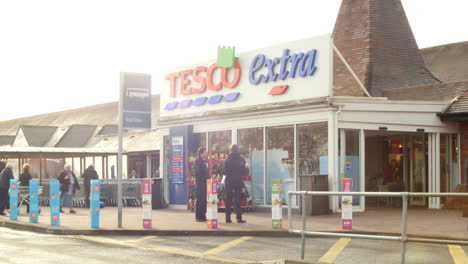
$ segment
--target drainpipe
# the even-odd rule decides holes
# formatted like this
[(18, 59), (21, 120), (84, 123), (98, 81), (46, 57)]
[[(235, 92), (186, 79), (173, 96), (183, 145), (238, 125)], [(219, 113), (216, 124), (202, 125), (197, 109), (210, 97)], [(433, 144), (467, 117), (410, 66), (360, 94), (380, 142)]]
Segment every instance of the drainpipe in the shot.
[[(337, 105), (339, 110), (335, 112), (334, 121), (334, 143), (335, 149), (334, 154), (335, 152), (335, 157), (333, 157), (334, 161), (334, 169), (335, 175), (332, 175), (332, 181), (333, 191), (338, 191), (338, 178), (340, 177), (335, 177), (341, 172), (338, 172), (338, 154), (339, 156), (338, 149), (338, 138), (339, 134), (338, 123), (338, 118), (342, 111), (343, 107), (343, 105)], [(333, 195), (332, 200), (333, 208), (333, 212), (337, 213), (339, 208), (338, 205), (338, 197)]]

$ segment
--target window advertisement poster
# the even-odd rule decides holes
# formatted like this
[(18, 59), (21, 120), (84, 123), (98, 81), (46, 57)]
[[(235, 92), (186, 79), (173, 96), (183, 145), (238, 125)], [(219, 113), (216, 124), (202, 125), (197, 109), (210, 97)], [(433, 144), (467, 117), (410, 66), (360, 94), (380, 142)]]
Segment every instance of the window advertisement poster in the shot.
[(151, 229), (152, 227), (152, 194), (151, 183), (151, 179), (144, 179), (143, 178), (141, 187), (142, 189), (142, 197), (143, 217), (143, 228), (146, 229)]
[[(341, 198), (342, 204), (341, 206), (342, 210), (342, 229), (346, 229), (348, 230), (352, 229), (352, 213), (353, 207), (352, 196), (342, 196), (342, 200)], [(342, 191), (345, 192), (352, 192), (352, 187), (353, 183), (352, 178), (344, 178), (342, 181)]]
[(60, 185), (58, 180), (51, 180), (50, 183), (50, 217), (51, 225), (60, 225), (60, 196), (59, 185)]
[(207, 182), (207, 211), (206, 215), (208, 228), (211, 229), (217, 229), (218, 227), (218, 181), (215, 179), (208, 179)]
[(184, 151), (183, 147), (184, 143), (184, 139), (181, 135), (176, 137), (172, 137), (172, 142), (171, 146), (172, 150), (171, 167), (171, 178), (170, 176), (171, 183), (175, 184), (179, 184), (183, 183), (184, 173)]
[(12, 179), (10, 179), (10, 220), (17, 220), (18, 218), (18, 180)]
[(99, 228), (100, 208), (100, 180), (92, 180), (91, 183), (91, 190), (90, 211), (90, 227), (93, 228)]
[(282, 229), (282, 180), (280, 179), (272, 179), (272, 228), (275, 229)]
[(38, 193), (38, 180), (30, 180), (29, 191), (30, 213), (29, 211), (30, 223), (38, 223), (39, 212)]

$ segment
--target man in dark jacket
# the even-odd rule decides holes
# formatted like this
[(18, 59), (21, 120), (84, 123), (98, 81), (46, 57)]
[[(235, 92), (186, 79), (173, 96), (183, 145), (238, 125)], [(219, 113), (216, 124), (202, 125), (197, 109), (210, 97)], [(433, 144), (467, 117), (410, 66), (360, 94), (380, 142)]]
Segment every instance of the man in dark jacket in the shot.
[(5, 215), (4, 211), (5, 207), (9, 208), (9, 197), (10, 179), (14, 179), (14, 178), (12, 170), (13, 166), (11, 163), (7, 163), (5, 168), (1, 171), (0, 176), (0, 215)]
[(231, 147), (231, 153), (228, 157), (224, 162), (223, 173), (226, 177), (225, 181), (226, 199), (226, 207), (225, 211), (226, 217), (226, 223), (232, 223), (230, 216), (232, 203), (234, 198), (234, 208), (236, 215), (237, 223), (246, 223), (246, 221), (242, 219), (242, 209), (240, 205), (241, 194), (244, 187), (243, 178), (248, 174), (248, 170), (246, 166), (246, 162), (244, 158), (242, 158), (238, 151), (238, 147), (235, 143)]
[(83, 175), (84, 180), (83, 185), (84, 183), (85, 193), (85, 197), (86, 205), (89, 209), (90, 203), (90, 199), (89, 201), (90, 196), (91, 180), (96, 180), (98, 179), (98, 175), (95, 169), (93, 164), (86, 169)]
[(207, 153), (205, 148), (202, 147), (198, 149), (198, 158), (195, 162), (195, 167), (196, 189), (196, 222), (206, 222), (207, 198), (207, 184), (206, 180), (210, 178), (207, 166), (205, 160), (207, 157)]

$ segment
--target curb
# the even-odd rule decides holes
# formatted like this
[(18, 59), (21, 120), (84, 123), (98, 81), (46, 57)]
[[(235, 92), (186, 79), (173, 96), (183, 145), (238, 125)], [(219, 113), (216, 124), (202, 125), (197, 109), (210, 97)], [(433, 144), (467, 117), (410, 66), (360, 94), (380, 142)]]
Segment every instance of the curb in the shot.
[[(266, 237), (300, 237), (300, 234), (295, 234), (287, 232), (287, 230), (262, 230), (256, 231), (234, 230), (164, 230), (152, 229), (148, 230), (136, 229), (74, 229), (59, 227), (52, 227), (38, 224), (27, 223), (1, 219), (0, 222), (0, 227), (12, 228), (13, 229), (55, 235), (91, 235), (95, 236), (104, 235), (115, 235), (138, 236), (156, 235), (159, 236), (243, 236)], [(443, 240), (449, 240), (468, 241), (468, 238), (443, 237), (417, 234), (408, 234), (409, 237), (414, 238), (419, 238)], [(400, 236), (400, 233), (382, 232), (374, 232), (359, 230), (353, 230), (353, 234), (373, 235), (394, 236)], [(352, 233), (348, 231), (337, 230), (339, 231), (327, 231), (325, 232), (346, 233)], [(310, 237), (325, 237), (323, 236), (307, 236)]]

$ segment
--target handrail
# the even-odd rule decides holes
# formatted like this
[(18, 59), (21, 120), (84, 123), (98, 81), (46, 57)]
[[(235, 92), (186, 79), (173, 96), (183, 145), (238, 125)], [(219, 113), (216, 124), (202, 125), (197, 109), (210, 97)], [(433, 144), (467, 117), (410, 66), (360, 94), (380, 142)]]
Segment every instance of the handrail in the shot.
[[(446, 240), (419, 238), (411, 238), (407, 237), (407, 221), (408, 201), (409, 197), (468, 197), (468, 193), (426, 193), (404, 192), (343, 192), (321, 191), (290, 191), (288, 194), (288, 232), (291, 233), (301, 234), (301, 259), (304, 259), (305, 253), (305, 239), (306, 235), (324, 236), (333, 237), (343, 237), (358, 238), (382, 240), (386, 240), (401, 241), (401, 264), (404, 264), (406, 259), (406, 243), (411, 242), (457, 244), (468, 245), (468, 241)], [(402, 207), (402, 230), (400, 236), (388, 236), (361, 234), (345, 233), (310, 231), (306, 231), (307, 201), (306, 196), (347, 196), (392, 197), (402, 197), (403, 202)], [(302, 199), (302, 230), (294, 230), (292, 222), (292, 195), (299, 195)]]

